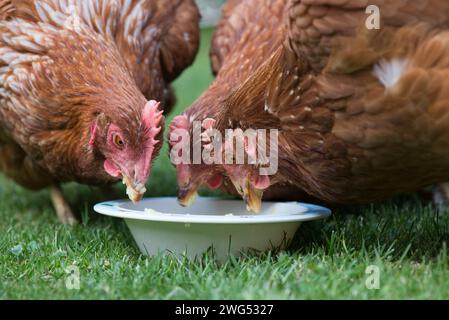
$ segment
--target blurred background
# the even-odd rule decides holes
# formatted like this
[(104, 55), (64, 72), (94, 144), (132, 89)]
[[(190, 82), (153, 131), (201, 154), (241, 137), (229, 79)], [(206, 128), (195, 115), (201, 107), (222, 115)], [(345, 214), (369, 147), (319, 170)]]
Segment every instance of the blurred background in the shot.
[(221, 6), (225, 3), (225, 0), (198, 0), (196, 1), (201, 11), (202, 17), (202, 27), (210, 27), (214, 25), (219, 20)]

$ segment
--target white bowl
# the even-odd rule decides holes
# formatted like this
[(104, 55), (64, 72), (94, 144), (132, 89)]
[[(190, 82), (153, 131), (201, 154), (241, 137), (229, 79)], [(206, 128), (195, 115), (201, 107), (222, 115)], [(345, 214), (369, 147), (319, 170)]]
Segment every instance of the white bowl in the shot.
[(287, 246), (302, 222), (328, 217), (332, 213), (329, 209), (314, 205), (295, 202), (264, 202), (260, 214), (247, 213), (243, 200), (223, 200), (215, 198), (205, 198), (199, 197), (190, 207), (184, 208), (179, 205), (176, 198), (148, 198), (143, 200), (136, 205), (129, 201), (116, 201), (106, 202), (95, 205), (94, 210), (102, 214), (115, 217), (124, 218), (136, 242), (142, 253), (151, 256), (162, 252), (185, 256), (192, 259), (212, 249), (217, 260), (223, 261), (230, 255), (238, 256), (243, 252), (250, 250), (264, 251), (276, 248), (283, 249)]

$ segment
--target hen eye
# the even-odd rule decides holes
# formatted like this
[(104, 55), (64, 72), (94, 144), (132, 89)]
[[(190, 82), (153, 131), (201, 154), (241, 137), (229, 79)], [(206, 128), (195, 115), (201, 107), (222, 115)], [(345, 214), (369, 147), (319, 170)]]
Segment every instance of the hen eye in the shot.
[(113, 138), (113, 141), (116, 146), (120, 148), (122, 148), (124, 146), (124, 142), (122, 138), (117, 134), (115, 134)]

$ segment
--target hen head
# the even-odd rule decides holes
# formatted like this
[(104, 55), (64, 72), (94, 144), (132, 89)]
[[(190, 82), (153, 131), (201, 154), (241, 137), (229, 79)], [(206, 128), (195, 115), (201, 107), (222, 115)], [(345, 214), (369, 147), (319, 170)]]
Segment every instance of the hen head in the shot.
[[(192, 160), (191, 151), (196, 148), (192, 145), (202, 142), (196, 140), (192, 133), (192, 125), (187, 116), (184, 114), (174, 118), (169, 129), (170, 155), (172, 162), (176, 165), (178, 189), (178, 197), (179, 203), (183, 206), (189, 206), (195, 199), (199, 188), (204, 185), (213, 190), (219, 188), (223, 182), (223, 174), (219, 167), (211, 164), (206, 164), (201, 161), (197, 165)], [(209, 118), (203, 121), (203, 128), (207, 130), (212, 123)]]
[[(236, 191), (246, 200), (248, 211), (259, 212), (261, 208), (261, 201), (263, 193), (271, 184), (270, 177), (260, 174), (259, 165), (249, 164), (242, 164), (237, 160), (238, 150), (237, 140), (243, 141), (243, 155), (246, 159), (255, 158), (257, 151), (257, 146), (252, 145), (252, 142), (237, 133), (232, 137), (227, 137), (223, 144), (216, 145), (213, 136), (219, 130), (215, 130), (217, 121), (211, 118), (206, 118), (201, 122), (201, 126), (195, 130), (201, 130), (201, 135), (195, 134), (192, 122), (185, 114), (175, 117), (170, 127), (169, 138), (171, 150), (170, 154), (172, 161), (176, 166), (179, 192), (178, 197), (180, 204), (184, 206), (190, 205), (197, 195), (197, 191), (201, 186), (205, 186), (213, 190), (221, 187), (225, 179), (229, 178)], [(206, 151), (217, 162), (207, 162), (204, 156)], [(200, 152), (199, 156), (190, 157), (193, 152)], [(198, 165), (191, 159), (197, 159)], [(237, 130), (236, 132), (244, 133)]]
[(115, 178), (122, 178), (127, 187), (127, 193), (130, 199), (134, 202), (140, 201), (146, 191), (145, 186), (150, 174), (152, 159), (161, 147), (159, 141), (161, 137), (164, 118), (159, 108), (159, 103), (155, 101), (148, 101), (142, 111), (136, 128), (129, 122), (118, 114), (114, 113), (107, 114), (103, 112), (96, 116), (91, 125), (90, 130), (90, 139), (89, 144), (96, 152), (101, 154), (104, 159), (103, 166), (107, 174)]

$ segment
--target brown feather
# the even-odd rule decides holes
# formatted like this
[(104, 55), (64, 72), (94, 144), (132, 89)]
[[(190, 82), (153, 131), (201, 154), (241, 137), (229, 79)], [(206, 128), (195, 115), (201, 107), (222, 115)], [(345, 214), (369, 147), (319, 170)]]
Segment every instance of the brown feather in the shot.
[(11, 0), (0, 0), (0, 20), (5, 20), (7, 19), (14, 14), (15, 7), (14, 6)]

